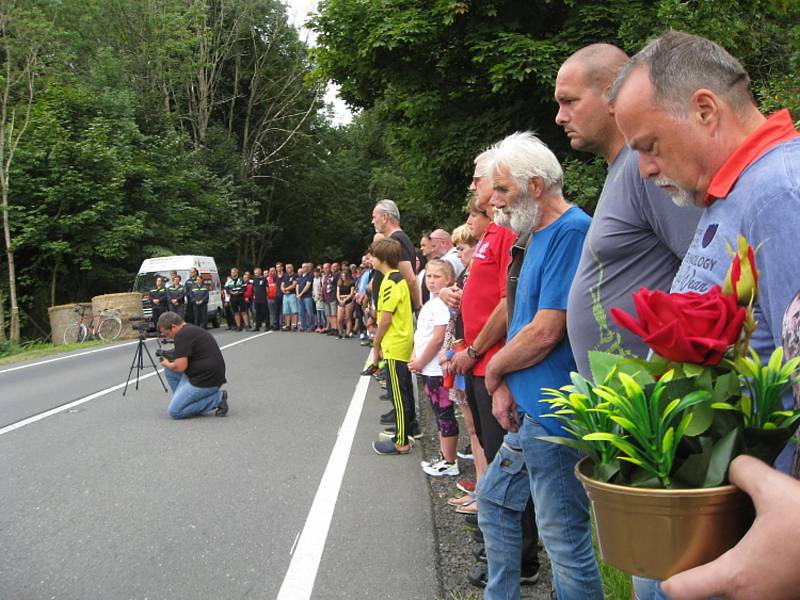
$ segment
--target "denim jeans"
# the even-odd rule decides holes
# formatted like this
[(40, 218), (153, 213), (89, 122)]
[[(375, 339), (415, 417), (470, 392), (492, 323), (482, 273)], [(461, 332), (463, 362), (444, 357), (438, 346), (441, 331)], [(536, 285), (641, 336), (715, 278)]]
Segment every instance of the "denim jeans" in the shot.
[(300, 305), (300, 328), (303, 330), (311, 330), (315, 328), (316, 312), (314, 301), (310, 294), (301, 298)]
[(590, 600), (603, 598), (602, 584), (592, 545), (588, 497), (574, 474), (574, 466), (581, 456), (578, 452), (564, 446), (542, 441), (536, 438), (550, 434), (527, 415), (523, 420), (519, 432), (506, 434), (504, 442), (478, 486), (479, 525), (484, 537), (488, 566), (488, 577), (484, 600), (514, 600), (519, 598), (520, 558), (522, 538), (519, 521), (529, 493), (533, 495), (539, 533), (551, 562), (554, 586), (559, 600)]
[(658, 580), (646, 579), (641, 577), (633, 576), (632, 579), (632, 583), (634, 594), (636, 600), (669, 600), (669, 597), (662, 592)]
[(196, 415), (199, 415), (214, 409), (220, 404), (222, 397), (220, 386), (210, 387), (197, 387), (191, 384), (185, 373), (178, 373), (169, 369), (165, 369), (164, 374), (173, 393), (168, 409), (169, 416), (176, 419), (181, 419)]

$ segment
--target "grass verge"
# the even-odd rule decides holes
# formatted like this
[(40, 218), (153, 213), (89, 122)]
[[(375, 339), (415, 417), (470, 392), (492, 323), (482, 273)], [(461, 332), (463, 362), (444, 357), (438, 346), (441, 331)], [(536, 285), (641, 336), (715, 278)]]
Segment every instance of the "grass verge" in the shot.
[(71, 351), (106, 344), (101, 340), (92, 340), (87, 342), (64, 345), (55, 345), (50, 343), (40, 342), (25, 342), (21, 344), (9, 344), (0, 345), (0, 365), (5, 365), (40, 358)]

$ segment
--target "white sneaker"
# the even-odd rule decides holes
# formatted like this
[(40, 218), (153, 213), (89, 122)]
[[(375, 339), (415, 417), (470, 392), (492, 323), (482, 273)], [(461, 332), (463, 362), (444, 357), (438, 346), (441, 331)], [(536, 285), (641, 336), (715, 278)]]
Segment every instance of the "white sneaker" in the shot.
[(443, 456), (440, 453), (435, 459), (431, 460), (424, 460), (420, 462), (421, 468), (425, 469), (444, 462)]
[(442, 459), (434, 463), (426, 466), (422, 466), (424, 472), (431, 476), (437, 477), (442, 476), (459, 476), (459, 468), (457, 462), (450, 463)]

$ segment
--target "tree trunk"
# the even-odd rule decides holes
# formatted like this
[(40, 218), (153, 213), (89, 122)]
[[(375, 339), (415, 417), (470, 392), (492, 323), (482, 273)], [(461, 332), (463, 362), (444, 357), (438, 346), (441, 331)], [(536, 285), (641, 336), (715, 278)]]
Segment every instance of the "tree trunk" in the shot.
[(5, 317), (4, 302), (3, 291), (0, 287), (0, 343), (7, 341), (5, 330)]
[(2, 202), (3, 224), (4, 239), (6, 248), (6, 254), (8, 266), (10, 305), (10, 324), (9, 339), (16, 344), (20, 340), (19, 309), (17, 302), (15, 266), (13, 249), (11, 243), (10, 227), (8, 213), (8, 183), (6, 177), (0, 177), (2, 185)]

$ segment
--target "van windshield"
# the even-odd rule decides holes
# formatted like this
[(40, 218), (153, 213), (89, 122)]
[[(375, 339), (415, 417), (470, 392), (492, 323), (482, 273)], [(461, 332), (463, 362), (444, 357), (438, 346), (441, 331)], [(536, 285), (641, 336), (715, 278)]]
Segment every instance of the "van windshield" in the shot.
[[(165, 280), (165, 285), (169, 288), (172, 284), (169, 276), (169, 272), (152, 272), (150, 273), (139, 273), (135, 279), (133, 291), (143, 293), (148, 293), (150, 290), (155, 288), (155, 281), (157, 276), (161, 275)], [(177, 270), (177, 274), (181, 276), (181, 283), (185, 283), (189, 275), (189, 270)]]

